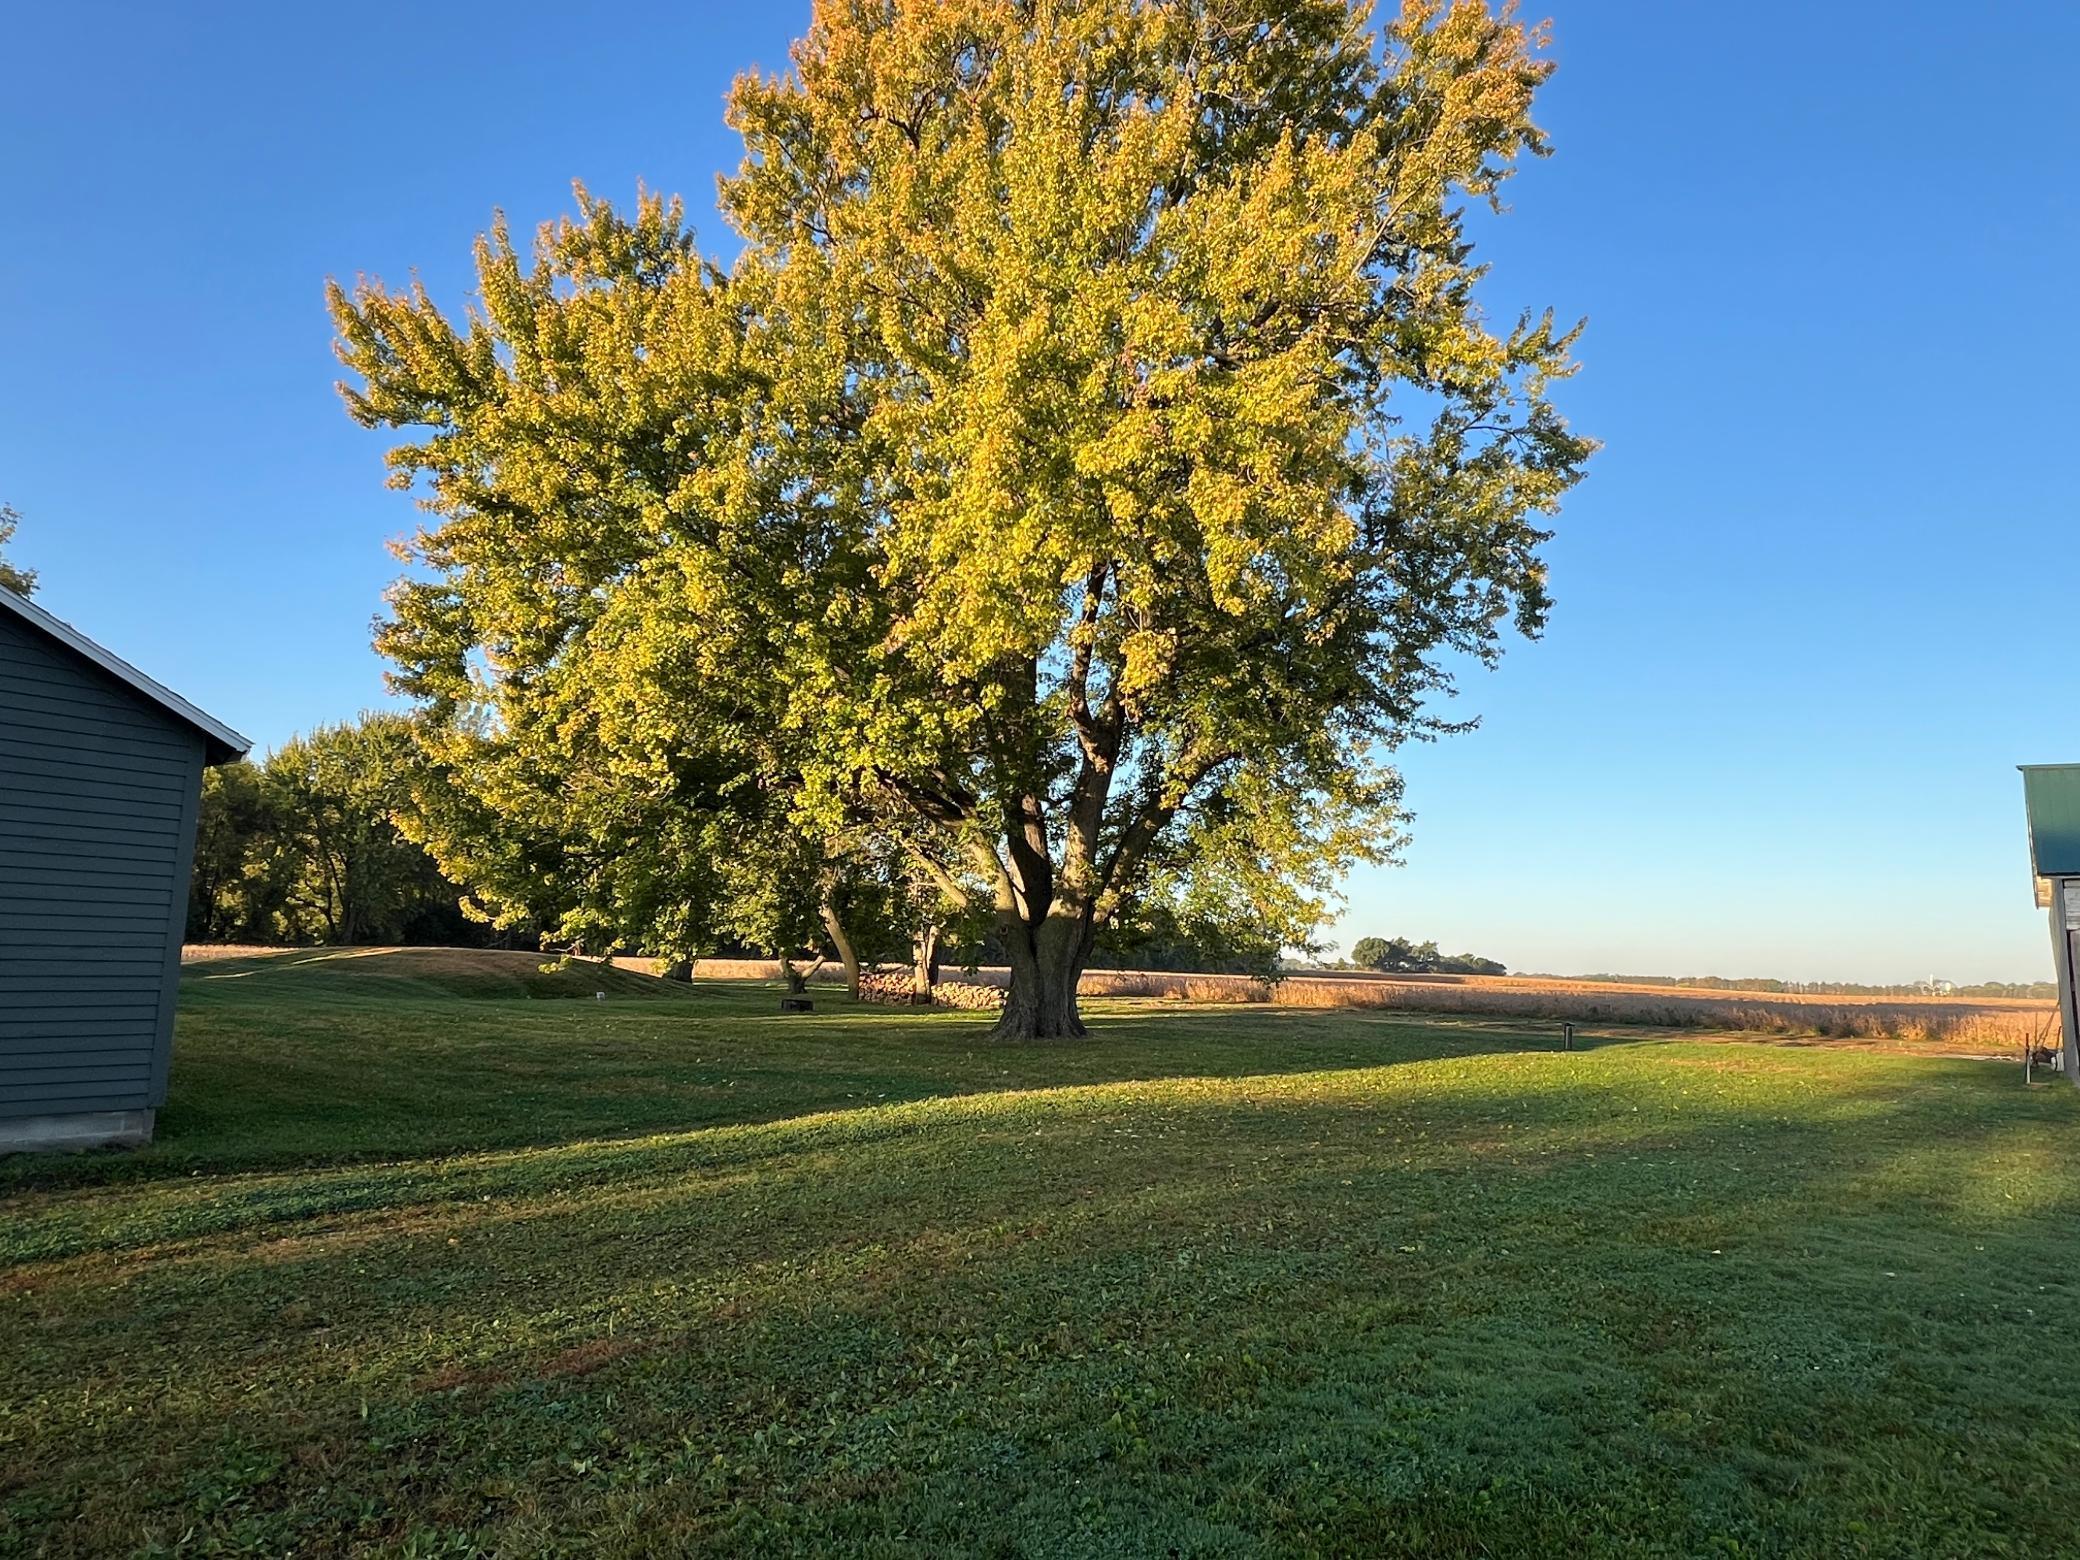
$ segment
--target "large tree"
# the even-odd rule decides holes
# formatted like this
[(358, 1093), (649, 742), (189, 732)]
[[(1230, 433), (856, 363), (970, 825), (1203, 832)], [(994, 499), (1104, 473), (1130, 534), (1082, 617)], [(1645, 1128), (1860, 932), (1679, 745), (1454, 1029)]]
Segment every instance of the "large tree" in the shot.
[(655, 764), (681, 736), (702, 752), (727, 750), (795, 826), (821, 838), (892, 819), (944, 842), (917, 860), (954, 903), (980, 881), (1014, 972), (1002, 1034), (1079, 1035), (1075, 985), (1099, 932), (1159, 878), (1244, 902), (1258, 937), (1304, 939), (1342, 867), (1390, 847), (1400, 786), (1384, 757), (1400, 741), (1453, 728), (1434, 710), (1455, 661), (1493, 661), (1508, 623), (1535, 634), (1547, 610), (1541, 527), (1589, 454), (1548, 403), (1573, 341), (1544, 315), (1498, 330), (1482, 314), (1464, 204), (1493, 198), (1521, 155), (1545, 150), (1529, 109), (1548, 68), (1512, 16), (1410, 0), (1384, 29), (1337, 0), (839, 0), (820, 5), (786, 75), (741, 77), (728, 104), (747, 156), (722, 198), (745, 252), (727, 275), (699, 260), (674, 206), (646, 198), (630, 222), (581, 193), (580, 219), (547, 229), (527, 265), (499, 226), (479, 249), (480, 309), (459, 329), (420, 291), (334, 290), (349, 407), (364, 423), (427, 429), (391, 455), (400, 482), (423, 479), (434, 520), (407, 550), (429, 573), (399, 589), (383, 643), (436, 723), (484, 718), (502, 732), (588, 700), (613, 708), (629, 749)]

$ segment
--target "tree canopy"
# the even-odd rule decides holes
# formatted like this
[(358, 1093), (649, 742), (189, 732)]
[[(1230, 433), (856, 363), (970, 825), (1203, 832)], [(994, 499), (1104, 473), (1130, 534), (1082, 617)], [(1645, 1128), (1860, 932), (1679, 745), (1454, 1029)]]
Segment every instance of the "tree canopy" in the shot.
[(1359, 968), (1384, 972), (1481, 974), (1498, 976), (1508, 972), (1501, 962), (1470, 953), (1443, 955), (1434, 940), (1416, 943), (1407, 938), (1368, 936), (1358, 939), (1352, 948), (1350, 962)]
[(25, 597), (32, 595), (37, 587), (37, 576), (35, 572), (9, 563), (4, 556), (4, 550), (13, 540), (21, 519), (19, 512), (10, 505), (0, 503), (0, 588), (5, 588)]
[(392, 818), (406, 806), (418, 762), (409, 723), (397, 715), (377, 713), (294, 737), (258, 764), (242, 760), (208, 768), (203, 775), (187, 916), (187, 939), (199, 942), (251, 941), (272, 943), (459, 942), (478, 940), (458, 907), (456, 887), (442, 877), (431, 857), (402, 835)]
[(523, 850), (531, 831), (596, 842), (559, 895), (616, 927), (660, 912), (642, 896), (663, 882), (692, 930), (766, 915), (757, 897), (865, 834), (897, 840), (947, 909), (984, 905), (1014, 970), (1004, 1034), (1081, 1034), (1075, 983), (1101, 931), (1156, 894), (1273, 949), (1309, 939), (1344, 868), (1397, 847), (1397, 743), (1454, 729), (1436, 709), (1456, 663), (1494, 660), (1508, 624), (1535, 635), (1547, 611), (1542, 525), (1589, 455), (1547, 399), (1574, 341), (1545, 314), (1498, 330), (1484, 317), (1464, 211), (1546, 146), (1530, 105), (1549, 68), (1512, 15), (1411, 0), (1383, 27), (1337, 0), (827, 0), (781, 76), (741, 76), (727, 106), (746, 153), (721, 202), (745, 249), (727, 272), (701, 258), (677, 203), (645, 195), (627, 217), (587, 193), (523, 255), (501, 220), (478, 245), (478, 305), (456, 323), (420, 287), (332, 289), (349, 410), (365, 424), (415, 430), (389, 460), (430, 509), (380, 639), (490, 851)]

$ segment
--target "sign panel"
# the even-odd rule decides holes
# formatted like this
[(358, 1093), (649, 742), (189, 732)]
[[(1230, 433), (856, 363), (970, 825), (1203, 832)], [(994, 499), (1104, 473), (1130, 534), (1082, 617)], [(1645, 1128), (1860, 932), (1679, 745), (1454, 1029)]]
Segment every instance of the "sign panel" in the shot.
[(2080, 879), (2066, 878), (2060, 880), (2063, 892), (2063, 901), (2062, 905), (2064, 925), (2068, 931), (2080, 931)]

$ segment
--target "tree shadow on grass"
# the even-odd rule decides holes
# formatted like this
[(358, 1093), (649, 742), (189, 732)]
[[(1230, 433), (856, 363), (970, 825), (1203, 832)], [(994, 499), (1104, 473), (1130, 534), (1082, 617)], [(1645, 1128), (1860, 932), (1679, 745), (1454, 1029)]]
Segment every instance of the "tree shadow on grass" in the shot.
[[(699, 987), (693, 1000), (681, 1002), (454, 1001), (390, 989), (366, 976), (299, 977), (270, 984), (266, 972), (292, 953), (252, 961), (225, 961), (224, 983), (183, 1013), (158, 1141), (134, 1153), (0, 1159), (0, 1193), (392, 1159), (423, 1159), (763, 1122), (910, 1101), (1086, 1085), (1342, 1072), (1419, 1062), (1501, 1065), (1506, 1058), (1551, 1054), (1562, 1066), (1560, 1026), (1490, 1018), (1242, 1006), (1185, 1009), (1167, 1002), (1093, 1001), (1091, 1038), (1074, 1043), (1013, 1046), (987, 1039), (987, 1015), (861, 1006), (834, 997), (814, 1016), (779, 1015), (766, 986)], [(1580, 1052), (1660, 1036), (1603, 1028), (1575, 1033)]]
[[(1478, 1055), (1427, 1073), (1180, 1075), (909, 1104), (651, 1140), (502, 1152), (444, 1166), (338, 1167), (233, 1186), (137, 1188), (130, 1229), (91, 1219), (31, 1266), (40, 1325), (16, 1390), (43, 1406), (17, 1479), (60, 1509), (69, 1492), (103, 1490), (88, 1521), (184, 1521), (197, 1481), (256, 1466), (268, 1475), (199, 1521), (319, 1548), (394, 1541), (411, 1522), (497, 1540), (583, 1535), (639, 1509), (660, 1544), (727, 1517), (731, 1536), (791, 1548), (915, 1541), (959, 1547), (987, 1520), (1034, 1552), (1168, 1548), (1197, 1521), (1209, 1550), (1255, 1544), (1384, 1552), (1582, 1549), (1584, 1537), (1694, 1553), (1728, 1537), (1747, 1549), (1873, 1548), (2056, 1544), (2055, 1502), (2033, 1503), (2079, 1426), (2077, 1352), (2024, 1313), (2057, 1308), (2080, 1172), (2059, 1150), (2075, 1111), (2065, 1097), (1996, 1095), (1962, 1074), (1811, 1072), (1799, 1058), (1650, 1055), (1551, 1061)], [(90, 1400), (62, 1390), (74, 1371), (114, 1357)], [(145, 1446), (147, 1476), (106, 1476)], [(126, 1427), (121, 1447), (95, 1434), (96, 1413)]]

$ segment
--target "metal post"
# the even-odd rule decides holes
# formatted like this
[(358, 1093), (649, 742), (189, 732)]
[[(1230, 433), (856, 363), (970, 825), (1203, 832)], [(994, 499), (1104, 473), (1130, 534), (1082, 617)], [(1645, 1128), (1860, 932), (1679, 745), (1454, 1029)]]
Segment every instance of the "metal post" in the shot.
[(2068, 928), (2067, 899), (2069, 888), (2080, 888), (2080, 878), (2059, 877), (2052, 880), (2052, 902), (2049, 913), (2061, 1019), (2063, 1068), (2068, 1082), (2080, 1088), (2080, 999), (2076, 999), (2072, 935)]
[(1572, 1022), (1563, 1022), (1563, 1041), (1564, 1049), (1571, 1052), (1573, 1048), (1574, 1026)]

